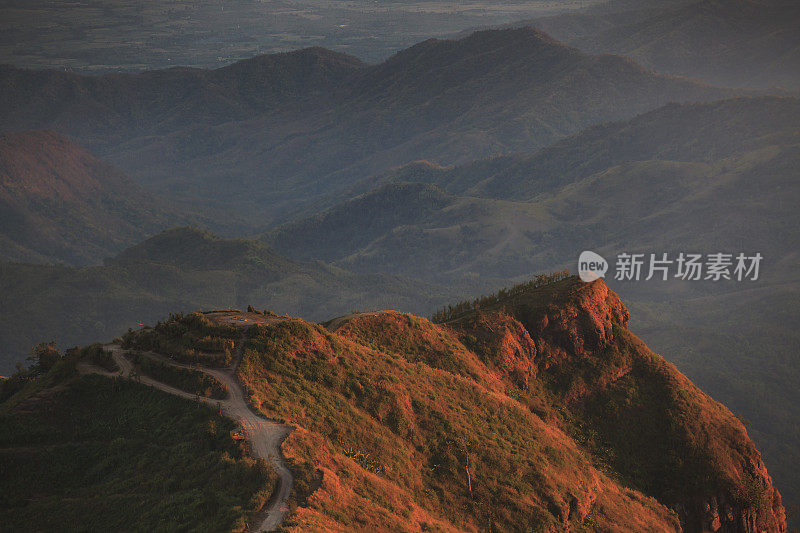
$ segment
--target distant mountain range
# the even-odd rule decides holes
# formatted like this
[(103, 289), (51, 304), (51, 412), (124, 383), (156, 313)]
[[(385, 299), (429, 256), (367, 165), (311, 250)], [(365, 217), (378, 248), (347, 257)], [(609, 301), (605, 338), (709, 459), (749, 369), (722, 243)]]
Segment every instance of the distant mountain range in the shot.
[(794, 271), (777, 258), (792, 256), (798, 237), (798, 218), (794, 208), (800, 198), (793, 169), (798, 165), (800, 138), (796, 125), (800, 122), (800, 99), (763, 97), (734, 99), (705, 104), (669, 105), (627, 121), (596, 126), (533, 154), (496, 157), (450, 168), (418, 162), (362, 182), (350, 193), (376, 186), (372, 191), (336, 205), (313, 216), (278, 227), (265, 237), (278, 251), (302, 259), (318, 258), (363, 272), (386, 271), (436, 279), (449, 278), (471, 272), (512, 278), (528, 274), (531, 269), (553, 268), (572, 261), (576, 250), (593, 248), (618, 249), (696, 249), (757, 247), (773, 257), (775, 280)]
[(657, 74), (621, 57), (586, 55), (530, 28), (479, 32), (458, 41), (429, 40), (401, 52), (380, 65), (368, 66), (351, 57), (318, 48), (256, 58), (214, 71), (181, 68), (130, 75), (83, 76), (55, 71), (31, 71), (10, 67), (0, 69), (0, 89), (5, 97), (0, 105), (0, 131), (47, 128), (65, 134), (127, 172), (139, 182), (169, 197), (192, 201), (197, 206), (221, 206), (257, 225), (273, 221), (301, 206), (374, 173), (418, 159), (431, 159), (443, 164), (462, 163), (484, 155), (540, 148), (594, 123), (628, 118), (672, 101), (710, 100), (732, 95), (730, 91)]
[(613, 0), (584, 10), (531, 20), (516, 24), (530, 24), (564, 42), (591, 53), (607, 52), (629, 56), (644, 65), (661, 72), (692, 77), (720, 86), (759, 88), (782, 87), (793, 90), (800, 90), (800, 33), (796, 30), (800, 24), (800, 6), (792, 0), (708, 0), (656, 3)]
[(185, 215), (168, 211), (167, 206), (129, 180), (124, 174), (58, 134), (44, 130), (0, 135), (0, 259), (33, 262), (66, 262), (72, 264), (97, 263), (107, 256), (151, 234), (186, 220)]

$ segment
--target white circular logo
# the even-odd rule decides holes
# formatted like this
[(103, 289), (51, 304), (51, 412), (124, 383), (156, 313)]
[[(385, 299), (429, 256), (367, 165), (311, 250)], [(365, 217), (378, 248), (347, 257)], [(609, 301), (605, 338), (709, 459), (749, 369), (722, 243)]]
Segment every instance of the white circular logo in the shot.
[(608, 263), (603, 257), (596, 253), (591, 251), (584, 251), (579, 255), (578, 266), (578, 273), (581, 280), (585, 282), (591, 282), (604, 277), (608, 269)]

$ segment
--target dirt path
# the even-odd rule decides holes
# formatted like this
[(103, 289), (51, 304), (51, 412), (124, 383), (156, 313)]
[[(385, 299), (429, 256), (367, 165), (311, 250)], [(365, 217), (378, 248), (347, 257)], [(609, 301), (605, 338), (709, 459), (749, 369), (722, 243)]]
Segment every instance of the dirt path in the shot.
[[(233, 369), (215, 369), (192, 366), (194, 370), (201, 371), (219, 380), (227, 389), (228, 398), (221, 400), (206, 398), (175, 388), (144, 375), (135, 376), (136, 381), (171, 394), (188, 399), (199, 400), (214, 406), (219, 405), (225, 414), (239, 422), (251, 447), (253, 456), (269, 461), (279, 477), (278, 489), (272, 496), (264, 511), (266, 515), (257, 531), (272, 531), (282, 523), (288, 510), (287, 501), (293, 485), (293, 477), (280, 452), (280, 445), (292, 430), (291, 427), (262, 417), (251, 410)], [(131, 379), (134, 370), (133, 365), (124, 355), (122, 348), (116, 345), (108, 345), (104, 348), (111, 352), (113, 358), (120, 369), (122, 376)], [(111, 377), (120, 375), (120, 372), (112, 373), (90, 365), (81, 365), (79, 369), (82, 373), (95, 373)], [(178, 367), (189, 368), (189, 365), (183, 365), (156, 355), (161, 360)], [(241, 346), (237, 355), (241, 357)]]

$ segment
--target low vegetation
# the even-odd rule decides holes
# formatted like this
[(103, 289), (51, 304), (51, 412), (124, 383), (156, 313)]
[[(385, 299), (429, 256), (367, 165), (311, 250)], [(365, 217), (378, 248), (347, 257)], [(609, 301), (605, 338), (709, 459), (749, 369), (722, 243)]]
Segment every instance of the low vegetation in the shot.
[(242, 447), (229, 436), (235, 424), (211, 408), (122, 379), (111, 379), (95, 375), (77, 376), (74, 365), (82, 356), (91, 359), (97, 348), (64, 354), (40, 350), (42, 358), (30, 367), (38, 370), (27, 374), (26, 384), (0, 406), (0, 491), (5, 496), (0, 503), (0, 523), (9, 530), (42, 531), (69, 530), (217, 531), (243, 530), (271, 495), (278, 478), (263, 460), (255, 461), (245, 456)]
[[(284, 445), (284, 452), (297, 469), (299, 486), (319, 487), (305, 507), (298, 508), (288, 524), (301, 530), (313, 523), (333, 527), (399, 530), (415, 519), (417, 527), (470, 529), (486, 523), (501, 531), (520, 527), (535, 530), (558, 527), (562, 520), (581, 522), (579, 514), (568, 517), (558, 510), (569, 489), (586, 498), (590, 495), (579, 487), (590, 487), (598, 474), (589, 461), (564, 434), (551, 428), (525, 408), (493, 390), (482, 378), (469, 378), (438, 369), (426, 360), (385, 345), (380, 349), (368, 347), (308, 323), (289, 321), (263, 328), (249, 340), (239, 376), (250, 389), (253, 403), (268, 416), (285, 419), (304, 428), (292, 434)], [(646, 514), (654, 520), (670, 522), (669, 512), (639, 495), (616, 503)], [(428, 323), (428, 333), (436, 332), (436, 327)], [(467, 353), (461, 345), (455, 354)]]
[[(252, 327), (239, 372), (254, 405), (266, 415), (298, 425), (282, 447), (297, 473), (298, 492), (288, 528), (299, 531), (309, 527), (393, 530), (405, 527), (432, 529), (546, 530), (585, 529), (675, 530), (682, 523), (705, 523), (704, 502), (716, 502), (737, 521), (746, 514), (767, 530), (784, 521), (782, 505), (757, 452), (737, 418), (698, 389), (627, 330), (627, 309), (601, 282), (587, 285), (561, 272), (457, 307), (446, 326), (397, 312), (360, 313), (328, 324), (334, 331), (296, 319)], [(752, 479), (738, 479), (743, 468), (752, 470)]]
[(227, 389), (217, 380), (202, 371), (176, 367), (137, 352), (128, 352), (127, 356), (136, 366), (140, 372), (157, 380), (171, 386), (199, 396), (216, 399), (223, 399), (227, 397)]

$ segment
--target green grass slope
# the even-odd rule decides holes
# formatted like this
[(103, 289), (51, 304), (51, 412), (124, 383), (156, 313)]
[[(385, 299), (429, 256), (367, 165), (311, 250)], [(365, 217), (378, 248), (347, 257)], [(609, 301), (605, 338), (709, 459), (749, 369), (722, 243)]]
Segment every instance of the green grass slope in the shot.
[[(628, 330), (628, 310), (602, 280), (587, 284), (563, 272), (538, 278), (494, 295), (448, 307), (430, 320), (394, 311), (351, 313), (321, 324), (263, 312), (173, 315), (155, 328), (128, 332), (125, 345), (163, 351), (167, 346), (204, 346), (208, 356), (224, 345), (216, 336), (244, 338), (243, 358), (237, 371), (253, 408), (296, 427), (281, 446), (295, 476), (285, 530), (396, 530), (677, 531), (785, 532), (785, 512), (780, 496), (741, 420), (694, 385)], [(74, 524), (115, 528), (125, 514), (106, 512), (120, 503), (133, 512), (145, 511), (132, 520), (150, 529), (236, 530), (264, 500), (269, 472), (239, 456), (226, 432), (229, 423), (209, 409), (123, 381), (74, 375), (78, 359), (103, 359), (94, 347), (62, 356), (50, 346), (42, 345), (35, 365), (1, 384), (0, 425), (5, 425), (1, 483), (18, 488), (2, 508), (14, 520), (46, 528), (53, 509), (71, 501)], [(147, 495), (126, 492), (132, 487), (148, 486)], [(192, 466), (180, 467), (185, 457), (191, 457)]]
[(0, 504), (0, 517), (4, 529), (32, 531), (63, 530), (210, 531), (243, 530), (251, 519), (248, 513), (259, 508), (269, 498), (277, 477), (268, 467), (244, 456), (239, 446), (229, 435), (235, 424), (212, 409), (129, 381), (74, 374), (74, 354), (56, 363), (49, 373), (32, 379), (22, 390), (0, 405), (0, 487), (5, 496)]

